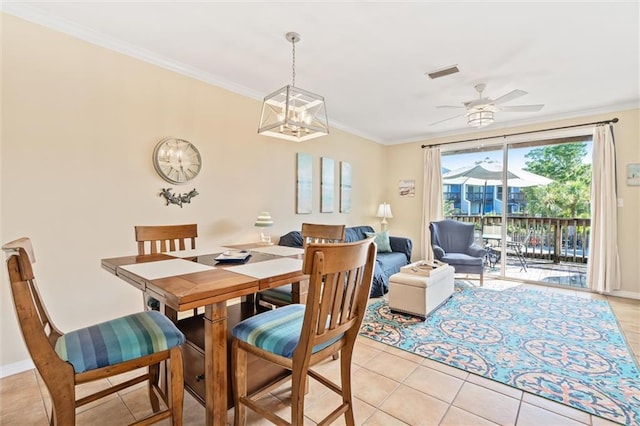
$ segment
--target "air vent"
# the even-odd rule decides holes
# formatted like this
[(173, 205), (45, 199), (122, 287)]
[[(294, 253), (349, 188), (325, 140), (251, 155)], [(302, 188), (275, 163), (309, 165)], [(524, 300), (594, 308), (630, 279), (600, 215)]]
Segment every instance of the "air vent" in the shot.
[(434, 79), (457, 73), (459, 72), (457, 65), (453, 65), (451, 66), (437, 70), (427, 73), (428, 76), (432, 79)]

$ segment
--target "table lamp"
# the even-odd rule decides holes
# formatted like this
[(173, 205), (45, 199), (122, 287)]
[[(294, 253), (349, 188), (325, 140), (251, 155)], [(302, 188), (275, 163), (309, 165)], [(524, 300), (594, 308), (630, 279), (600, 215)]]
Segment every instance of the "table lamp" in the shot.
[[(273, 226), (273, 221), (271, 217), (269, 212), (261, 212), (255, 222), (254, 226), (259, 227), (269, 227)], [(260, 240), (260, 244), (271, 245), (271, 237), (264, 234), (264, 232), (261, 232)]]
[(381, 203), (378, 208), (377, 215), (375, 216), (382, 218), (381, 225), (381, 227), (383, 231), (387, 229), (387, 218), (391, 218), (393, 217), (392, 212), (390, 206), (390, 204), (386, 203)]

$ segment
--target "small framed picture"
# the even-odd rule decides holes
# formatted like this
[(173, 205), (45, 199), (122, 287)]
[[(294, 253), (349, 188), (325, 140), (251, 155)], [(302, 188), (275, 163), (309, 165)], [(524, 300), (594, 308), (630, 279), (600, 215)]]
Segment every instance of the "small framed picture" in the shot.
[(632, 163), (627, 165), (627, 185), (632, 186), (640, 186), (640, 163)]
[(401, 180), (400, 179), (398, 188), (399, 190), (399, 195), (402, 197), (414, 197), (415, 195), (415, 180)]

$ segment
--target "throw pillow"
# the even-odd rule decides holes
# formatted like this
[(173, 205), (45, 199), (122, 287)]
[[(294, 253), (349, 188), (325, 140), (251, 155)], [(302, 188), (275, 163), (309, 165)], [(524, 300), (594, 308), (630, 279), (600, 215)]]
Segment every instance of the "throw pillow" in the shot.
[(376, 233), (377, 232), (365, 232), (367, 237), (375, 236), (375, 242), (377, 246), (377, 252), (383, 253), (386, 252), (392, 252), (389, 237), (388, 230), (387, 230)]

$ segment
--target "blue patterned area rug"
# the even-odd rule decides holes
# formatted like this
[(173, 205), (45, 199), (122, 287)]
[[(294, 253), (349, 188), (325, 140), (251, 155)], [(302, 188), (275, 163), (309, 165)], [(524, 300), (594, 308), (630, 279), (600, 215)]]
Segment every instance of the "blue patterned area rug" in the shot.
[(366, 337), (511, 386), (622, 424), (640, 424), (640, 373), (621, 333), (608, 302), (536, 291), (516, 287), (501, 291), (478, 288), (457, 288), (452, 297), (423, 321), (418, 318), (390, 311), (386, 301), (375, 302), (368, 307), (360, 334)]

